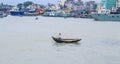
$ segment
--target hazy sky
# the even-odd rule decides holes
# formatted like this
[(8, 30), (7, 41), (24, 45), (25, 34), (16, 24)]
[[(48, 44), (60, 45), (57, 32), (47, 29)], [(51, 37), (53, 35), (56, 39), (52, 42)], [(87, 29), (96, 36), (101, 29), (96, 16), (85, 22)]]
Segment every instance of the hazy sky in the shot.
[[(57, 3), (58, 0), (0, 0), (0, 4), (2, 2), (6, 4), (11, 4), (16, 5), (17, 3), (21, 3), (27, 1), (33, 1), (34, 3), (41, 4), (47, 4), (48, 2), (51, 3)], [(100, 2), (100, 0), (94, 0), (92, 1)], [(91, 1), (89, 0), (81, 0), (84, 1)], [(62, 0), (64, 1), (66, 0)]]

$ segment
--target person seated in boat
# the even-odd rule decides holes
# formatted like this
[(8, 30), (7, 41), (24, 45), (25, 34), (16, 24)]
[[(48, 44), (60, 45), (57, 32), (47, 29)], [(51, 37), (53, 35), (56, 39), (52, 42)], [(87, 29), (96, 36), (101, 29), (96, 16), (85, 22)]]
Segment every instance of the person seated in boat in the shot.
[(61, 34), (60, 32), (57, 38), (60, 40), (61, 40)]

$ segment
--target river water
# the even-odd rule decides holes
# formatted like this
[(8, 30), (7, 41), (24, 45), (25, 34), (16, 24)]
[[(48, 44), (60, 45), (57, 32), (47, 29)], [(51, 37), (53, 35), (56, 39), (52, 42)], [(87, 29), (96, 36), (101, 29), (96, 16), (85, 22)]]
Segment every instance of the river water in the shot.
[[(104, 21), (95, 21), (92, 19), (70, 18), (59, 18), (47, 17), (43, 17), (39, 16), (38, 18), (40, 19), (36, 20), (35, 21), (35, 17), (21, 17), (9, 16), (5, 18), (0, 18), (0, 64), (120, 64), (120, 22)], [(83, 39), (79, 42), (75, 44), (71, 44), (59, 43), (54, 42), (51, 37), (52, 36), (58, 35), (58, 33), (61, 33), (64, 38), (79, 38)]]

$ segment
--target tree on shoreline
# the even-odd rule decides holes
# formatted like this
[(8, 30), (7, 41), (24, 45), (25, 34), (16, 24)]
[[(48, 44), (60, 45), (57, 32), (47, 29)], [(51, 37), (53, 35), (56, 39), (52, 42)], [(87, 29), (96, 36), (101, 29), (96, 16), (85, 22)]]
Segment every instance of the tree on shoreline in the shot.
[(27, 1), (23, 3), (24, 7), (26, 7), (30, 5), (35, 4), (31, 1)]
[(19, 8), (21, 8), (23, 5), (23, 3), (18, 3), (17, 6)]
[(20, 8), (23, 6), (26, 8), (27, 7), (30, 5), (35, 4), (31, 1), (25, 1), (27, 2), (19, 3), (18, 2), (17, 7)]

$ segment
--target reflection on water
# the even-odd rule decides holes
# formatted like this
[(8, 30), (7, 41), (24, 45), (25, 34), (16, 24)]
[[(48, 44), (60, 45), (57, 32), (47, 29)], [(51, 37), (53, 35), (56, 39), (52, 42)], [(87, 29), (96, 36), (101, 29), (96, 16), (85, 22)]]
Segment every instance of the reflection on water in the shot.
[(72, 46), (80, 46), (80, 42), (70, 43), (62, 43), (52, 42), (54, 43), (53, 46), (57, 46), (58, 47), (67, 45)]

